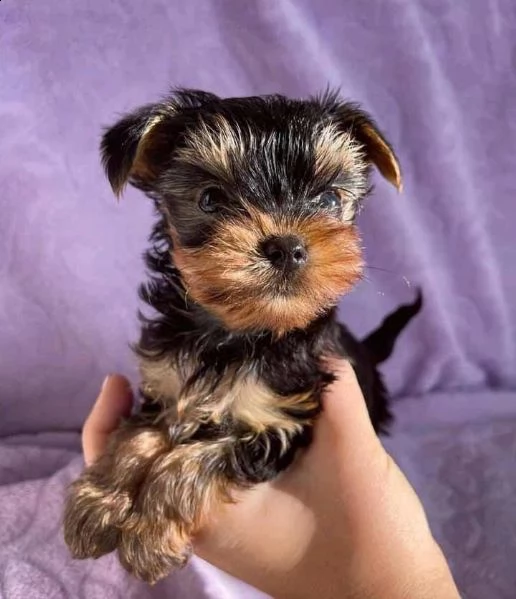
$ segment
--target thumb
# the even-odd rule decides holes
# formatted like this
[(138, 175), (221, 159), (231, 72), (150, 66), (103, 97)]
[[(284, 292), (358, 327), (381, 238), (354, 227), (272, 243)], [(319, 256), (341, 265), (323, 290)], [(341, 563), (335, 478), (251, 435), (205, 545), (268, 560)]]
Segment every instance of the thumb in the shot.
[(323, 418), (333, 437), (341, 443), (353, 448), (362, 447), (366, 444), (378, 445), (380, 443), (372, 425), (364, 397), (351, 364), (343, 359), (331, 358), (326, 361), (328, 370), (336, 375), (336, 381), (328, 387), (323, 397)]
[(120, 375), (115, 374), (106, 377), (98, 397), (83, 427), (82, 441), (85, 463), (89, 465), (100, 457), (106, 448), (110, 434), (115, 430), (122, 418), (129, 415), (132, 409), (133, 397), (130, 385), (127, 379)]

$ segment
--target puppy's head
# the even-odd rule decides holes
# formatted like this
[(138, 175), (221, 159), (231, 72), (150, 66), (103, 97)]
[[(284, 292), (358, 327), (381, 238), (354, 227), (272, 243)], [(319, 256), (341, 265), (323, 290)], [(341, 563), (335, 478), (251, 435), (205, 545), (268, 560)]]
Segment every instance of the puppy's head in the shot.
[(165, 217), (172, 243), (171, 258), (180, 271), (190, 297), (222, 321), (229, 329), (243, 331), (271, 331), (277, 334), (304, 327), (336, 303), (361, 277), (362, 261), (359, 237), (354, 222), (359, 204), (367, 192), (370, 165), (375, 165), (386, 179), (401, 189), (401, 173), (395, 154), (372, 120), (354, 104), (340, 102), (334, 93), (306, 101), (292, 100), (278, 96), (221, 99), (212, 94), (182, 89), (160, 103), (144, 107), (127, 116), (105, 133), (102, 143), (102, 156), (107, 175), (117, 196), (128, 182), (148, 193)]

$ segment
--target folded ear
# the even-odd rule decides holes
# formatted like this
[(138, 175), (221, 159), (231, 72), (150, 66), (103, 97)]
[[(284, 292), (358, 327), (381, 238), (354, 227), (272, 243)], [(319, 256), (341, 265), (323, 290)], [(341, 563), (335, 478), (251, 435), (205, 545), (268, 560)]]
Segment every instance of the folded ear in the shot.
[(172, 112), (168, 115), (161, 105), (146, 105), (127, 115), (104, 133), (101, 143), (101, 153), (102, 161), (106, 174), (115, 194), (119, 196), (130, 179), (144, 180), (152, 177), (154, 173), (148, 155), (156, 128), (167, 116), (172, 116)]
[(179, 139), (185, 124), (178, 116), (194, 111), (207, 103), (215, 101), (219, 98), (213, 94), (199, 90), (185, 89), (176, 89), (160, 103), (146, 105), (127, 115), (114, 125), (106, 130), (101, 141), (101, 155), (104, 168), (109, 181), (116, 195), (119, 196), (128, 182), (132, 183), (141, 188), (146, 189), (158, 175), (162, 167), (169, 159)]
[(364, 147), (368, 158), (377, 168), (384, 178), (396, 187), (400, 193), (403, 188), (402, 174), (399, 162), (394, 150), (371, 118), (360, 110), (353, 121), (353, 134), (361, 143)]
[(359, 141), (364, 148), (368, 160), (375, 165), (382, 175), (401, 192), (403, 185), (400, 164), (393, 149), (371, 117), (356, 104), (349, 102), (341, 102), (338, 97), (338, 92), (328, 90), (318, 99), (322, 104), (336, 119), (340, 129), (344, 132), (349, 132)]

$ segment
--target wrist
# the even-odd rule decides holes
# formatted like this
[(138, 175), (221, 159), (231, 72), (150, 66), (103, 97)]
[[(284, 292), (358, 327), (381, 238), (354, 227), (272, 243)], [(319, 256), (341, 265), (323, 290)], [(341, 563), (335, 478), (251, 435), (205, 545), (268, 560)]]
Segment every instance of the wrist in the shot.
[(409, 555), (401, 556), (394, 553), (388, 563), (379, 568), (373, 564), (369, 566), (369, 577), (366, 572), (362, 574), (360, 584), (356, 584), (356, 593), (350, 596), (354, 599), (436, 599), (461, 599), (447, 563), (438, 544), (432, 538), (428, 545), (421, 547)]

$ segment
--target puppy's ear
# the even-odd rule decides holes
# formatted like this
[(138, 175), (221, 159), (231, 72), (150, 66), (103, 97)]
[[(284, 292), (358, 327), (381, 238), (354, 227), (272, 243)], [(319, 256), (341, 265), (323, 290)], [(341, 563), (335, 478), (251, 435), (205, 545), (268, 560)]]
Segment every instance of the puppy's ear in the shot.
[(217, 101), (218, 97), (213, 94), (199, 90), (185, 89), (175, 89), (160, 103), (146, 105), (127, 115), (105, 132), (101, 144), (102, 162), (109, 181), (116, 195), (119, 196), (128, 181), (146, 191), (169, 160), (170, 156), (180, 139), (186, 123), (187, 116), (208, 103)]
[(400, 193), (403, 188), (403, 183), (401, 169), (398, 159), (392, 147), (381, 132), (373, 120), (365, 113), (359, 109), (355, 108), (351, 123), (352, 133), (360, 143), (364, 146), (367, 156), (371, 163), (375, 165), (384, 178), (396, 187)]
[(101, 153), (102, 161), (106, 174), (115, 194), (119, 196), (129, 180), (145, 181), (153, 178), (156, 174), (155, 170), (156, 166), (151, 163), (149, 152), (159, 126), (164, 120), (173, 116), (173, 107), (167, 112), (162, 105), (147, 105), (126, 116), (104, 133), (101, 143)]
[(336, 120), (339, 128), (343, 132), (351, 133), (364, 148), (368, 160), (376, 166), (385, 179), (394, 185), (400, 192), (403, 186), (401, 170), (399, 162), (393, 149), (371, 117), (356, 104), (349, 102), (341, 102), (338, 91), (328, 90), (317, 99), (325, 110)]

